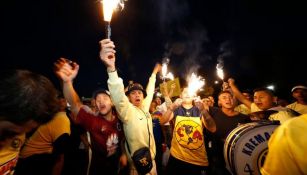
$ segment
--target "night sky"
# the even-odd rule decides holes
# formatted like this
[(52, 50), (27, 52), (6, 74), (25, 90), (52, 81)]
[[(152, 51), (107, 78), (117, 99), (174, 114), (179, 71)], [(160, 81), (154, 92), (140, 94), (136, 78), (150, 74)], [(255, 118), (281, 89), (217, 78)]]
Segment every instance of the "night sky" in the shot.
[[(219, 89), (221, 85), (214, 85), (213, 81), (218, 80), (215, 68), (218, 58), (223, 59), (226, 78), (231, 77), (235, 78), (240, 89), (251, 89), (272, 84), (276, 86), (277, 94), (284, 98), (289, 98), (290, 90), (296, 84), (307, 83), (306, 73), (307, 43), (307, 12), (302, 2), (291, 1), (286, 2), (276, 1), (217, 0), (213, 1), (203, 0), (130, 0), (125, 3), (125, 9), (114, 14), (111, 24), (112, 30), (111, 39), (116, 43), (117, 57), (117, 68), (126, 85), (129, 80), (134, 80), (145, 85), (156, 62), (161, 62), (164, 57), (170, 58), (170, 70), (183, 80), (190, 71), (196, 71), (206, 79), (206, 85)], [(80, 66), (79, 74), (74, 83), (79, 95), (89, 97), (94, 89), (101, 87), (106, 87), (107, 75), (105, 69), (98, 56), (99, 48), (98, 42), (105, 37), (104, 24), (100, 1), (94, 0), (49, 0), (31, 1), (1, 0), (1, 68), (19, 68), (28, 69), (45, 75), (53, 81), (56, 86), (60, 88), (59, 83), (52, 71), (53, 62), (61, 56), (76, 61)]]

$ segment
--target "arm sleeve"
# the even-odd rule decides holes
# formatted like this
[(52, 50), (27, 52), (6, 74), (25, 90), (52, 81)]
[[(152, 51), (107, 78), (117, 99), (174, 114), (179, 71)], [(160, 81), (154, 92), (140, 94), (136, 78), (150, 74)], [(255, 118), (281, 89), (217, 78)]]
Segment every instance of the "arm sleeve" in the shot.
[(144, 107), (145, 111), (149, 111), (149, 109), (151, 102), (152, 101), (155, 88), (156, 76), (156, 74), (152, 74), (150, 78), (149, 77), (149, 81), (146, 89), (147, 95), (145, 99), (144, 100)]
[(116, 71), (114, 72), (110, 72), (108, 73), (109, 77), (108, 82), (108, 86), (111, 96), (112, 101), (119, 115), (119, 118), (124, 124), (126, 120), (127, 122), (129, 116), (125, 114), (127, 114), (129, 110), (132, 106), (129, 101), (126, 95), (125, 96), (123, 81), (120, 77), (119, 79), (117, 72)]
[(67, 133), (65, 133), (63, 134), (57, 138), (53, 144), (53, 149), (52, 153), (55, 155), (59, 155), (64, 153), (69, 149), (70, 137)]
[(76, 118), (77, 124), (78, 124), (84, 128), (85, 129), (89, 131), (91, 130), (93, 125), (92, 125), (94, 120), (95, 121), (94, 117), (96, 117), (94, 112), (87, 106), (82, 106), (80, 109)]
[(66, 132), (69, 136), (71, 132), (70, 127), (70, 123), (69, 119), (66, 114), (65, 112), (60, 112), (56, 114), (56, 115), (48, 126), (49, 131), (53, 142), (59, 137)]

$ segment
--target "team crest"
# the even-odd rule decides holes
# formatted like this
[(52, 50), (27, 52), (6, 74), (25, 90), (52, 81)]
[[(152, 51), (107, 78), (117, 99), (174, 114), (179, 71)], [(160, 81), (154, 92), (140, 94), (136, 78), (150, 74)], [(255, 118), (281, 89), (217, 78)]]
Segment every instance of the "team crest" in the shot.
[(178, 143), (183, 147), (191, 150), (195, 150), (200, 148), (203, 144), (202, 126), (198, 123), (192, 120), (180, 120), (175, 127), (175, 136)]

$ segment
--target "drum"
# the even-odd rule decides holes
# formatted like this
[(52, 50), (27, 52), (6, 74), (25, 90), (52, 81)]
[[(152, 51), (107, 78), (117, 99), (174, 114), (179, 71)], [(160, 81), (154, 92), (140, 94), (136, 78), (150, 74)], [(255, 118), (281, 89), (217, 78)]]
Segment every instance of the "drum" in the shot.
[(275, 128), (279, 126), (279, 122), (273, 121), (258, 121), (260, 122), (255, 122), (243, 124), (239, 126), (233, 130), (231, 132), (228, 136), (225, 141), (224, 148), (224, 156), (227, 168), (233, 173), (231, 174), (244, 175), (246, 174), (251, 175), (260, 175), (260, 168), (263, 166), (266, 155), (268, 151), (268, 141)]

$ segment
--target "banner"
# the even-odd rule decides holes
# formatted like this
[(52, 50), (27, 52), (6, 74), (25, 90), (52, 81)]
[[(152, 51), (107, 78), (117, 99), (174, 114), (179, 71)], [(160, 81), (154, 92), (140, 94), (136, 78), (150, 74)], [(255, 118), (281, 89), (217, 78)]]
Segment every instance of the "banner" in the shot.
[(176, 96), (180, 96), (181, 90), (180, 85), (179, 78), (174, 78), (176, 79), (172, 80), (162, 83), (159, 85), (160, 89), (160, 91), (163, 95), (164, 97), (165, 95), (165, 93), (170, 92), (173, 87), (173, 92), (174, 93), (170, 94), (170, 98)]

